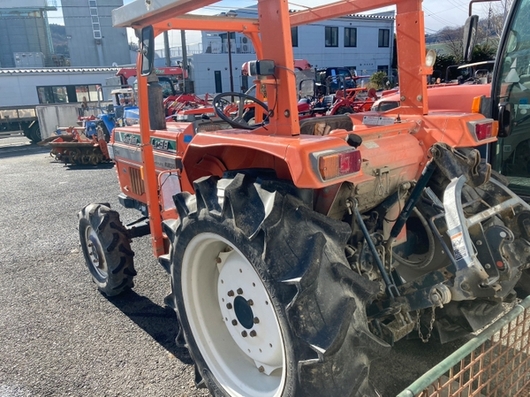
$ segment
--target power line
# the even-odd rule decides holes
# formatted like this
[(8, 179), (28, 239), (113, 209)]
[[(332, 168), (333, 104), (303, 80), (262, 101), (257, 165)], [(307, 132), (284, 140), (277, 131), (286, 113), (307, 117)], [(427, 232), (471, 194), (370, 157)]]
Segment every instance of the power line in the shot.
[(447, 0), (448, 2), (461, 10), (467, 12), (468, 10), (468, 6), (466, 5), (456, 3), (456, 1), (454, 0)]

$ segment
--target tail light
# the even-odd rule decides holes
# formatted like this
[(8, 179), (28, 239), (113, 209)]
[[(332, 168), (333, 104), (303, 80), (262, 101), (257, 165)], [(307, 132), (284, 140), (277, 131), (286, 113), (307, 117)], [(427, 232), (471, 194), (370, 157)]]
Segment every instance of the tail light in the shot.
[(329, 180), (358, 172), (361, 168), (361, 154), (359, 150), (353, 149), (349, 149), (345, 151), (317, 154), (316, 155), (318, 159), (318, 167), (319, 173), (323, 180)]
[(484, 120), (474, 121), (468, 122), (468, 127), (471, 133), (473, 133), (478, 141), (486, 140), (497, 137), (498, 131), (498, 122), (491, 119), (482, 119)]

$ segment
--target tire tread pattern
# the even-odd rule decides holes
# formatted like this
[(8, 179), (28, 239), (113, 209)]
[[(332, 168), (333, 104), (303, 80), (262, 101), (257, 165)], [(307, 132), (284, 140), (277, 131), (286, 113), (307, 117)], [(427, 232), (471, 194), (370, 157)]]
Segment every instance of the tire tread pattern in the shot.
[[(79, 212), (79, 232), (86, 264), (99, 290), (108, 296), (114, 296), (120, 294), (134, 286), (133, 280), (137, 273), (134, 267), (133, 259), (134, 253), (131, 248), (127, 230), (121, 222), (118, 212), (110, 209), (109, 205), (101, 204), (90, 204)], [(85, 229), (90, 226), (95, 231), (101, 244), (107, 265), (107, 276), (103, 277), (97, 272), (92, 263), (88, 254), (85, 239)]]
[[(312, 211), (300, 200), (288, 194), (282, 194), (279, 190), (267, 191), (254, 178), (238, 173), (223, 189), (224, 193), (218, 192), (216, 176), (203, 178), (195, 183), (196, 195), (177, 194), (175, 200), (181, 221), (172, 231), (171, 266), (178, 266), (179, 251), (186, 249), (178, 243), (189, 224), (205, 221), (219, 223), (220, 228), (230, 228), (242, 243), (246, 242), (256, 248), (265, 266), (256, 270), (265, 279), (271, 280), (283, 314), (287, 318), (296, 364), (296, 380), (294, 388), (286, 387), (282, 396), (319, 396), (324, 395), (357, 396), (377, 396), (368, 380), (370, 360), (385, 351), (388, 346), (374, 337), (369, 331), (365, 308), (378, 292), (378, 286), (358, 275), (349, 268), (343, 251), (350, 232), (348, 225)], [(184, 330), (186, 344), (200, 374), (214, 396), (226, 396), (202, 360), (196, 358), (199, 353), (193, 350), (193, 337)], [(272, 195), (272, 210), (260, 199)], [(179, 313), (177, 304), (177, 315), (182, 322), (185, 313)], [(174, 286), (174, 299), (178, 301)]]

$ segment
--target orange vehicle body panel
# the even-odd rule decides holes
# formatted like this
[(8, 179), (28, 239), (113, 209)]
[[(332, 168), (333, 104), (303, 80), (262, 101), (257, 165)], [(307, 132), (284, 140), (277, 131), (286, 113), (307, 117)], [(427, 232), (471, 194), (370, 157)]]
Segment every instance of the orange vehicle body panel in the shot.
[[(158, 177), (164, 172), (173, 172), (180, 176), (180, 190), (193, 192), (192, 181), (206, 175), (222, 176), (225, 170), (256, 169), (273, 169), (279, 178), (292, 181), (296, 187), (314, 189), (316, 195), (325, 196), (336, 190), (345, 181), (353, 182), (357, 197), (362, 197), (367, 208), (379, 202), (403, 182), (417, 179), (429, 157), (429, 148), (435, 142), (444, 142), (457, 147), (474, 147), (495, 140), (477, 141), (469, 131), (468, 122), (483, 119), (479, 114), (429, 114), (426, 76), (432, 73), (432, 68), (425, 65), (425, 48), (423, 14), (420, 0), (376, 0), (371, 2), (343, 1), (290, 14), (287, 2), (282, 0), (258, 0), (259, 20), (183, 15), (190, 11), (216, 2), (181, 0), (159, 12), (151, 12), (130, 24), (137, 29), (152, 24), (156, 34), (171, 29), (232, 31), (243, 33), (252, 40), (258, 59), (272, 59), (276, 65), (274, 77), (260, 78), (256, 81), (266, 86), (269, 108), (272, 112), (269, 124), (252, 131), (232, 129), (194, 134), (194, 124), (168, 123), (167, 130), (157, 131), (150, 130), (147, 94), (146, 77), (138, 76), (140, 123), (138, 127), (122, 127), (115, 130), (142, 136), (139, 146), (112, 141), (112, 146), (131, 156), (139, 150), (142, 161), (134, 161), (118, 154), (115, 159), (123, 192), (147, 204), (154, 252), (157, 257), (167, 250), (161, 227), (163, 219), (176, 216), (175, 210), (161, 206)], [(290, 33), (291, 27), (395, 4), (397, 5), (396, 27), (400, 80), (401, 107), (388, 116), (394, 118), (392, 125), (366, 125), (362, 118), (369, 113), (349, 115), (354, 125), (351, 131), (340, 129), (331, 131), (327, 136), (300, 135), (301, 130), (297, 110), (297, 92), (293, 70), (294, 61)], [(362, 157), (361, 171), (331, 180), (323, 181), (315, 161), (315, 153), (327, 150), (333, 152), (352, 149), (345, 140), (349, 134), (357, 134), (364, 139), (359, 149)], [(152, 137), (176, 142), (175, 152), (170, 154), (152, 146)], [(144, 188), (131, 195), (132, 184), (136, 183), (128, 167), (139, 167)], [(141, 57), (140, 52), (136, 66), (140, 71)]]
[[(461, 85), (452, 85), (430, 86), (427, 91), (428, 103), (430, 112), (438, 112), (451, 113), (455, 112), (468, 113), (472, 112), (472, 107), (473, 98), (483, 96), (489, 96), (491, 93), (491, 84), (463, 84)], [(377, 102), (400, 102), (400, 93), (398, 92), (385, 95)], [(389, 113), (394, 113), (394, 110), (390, 110)]]

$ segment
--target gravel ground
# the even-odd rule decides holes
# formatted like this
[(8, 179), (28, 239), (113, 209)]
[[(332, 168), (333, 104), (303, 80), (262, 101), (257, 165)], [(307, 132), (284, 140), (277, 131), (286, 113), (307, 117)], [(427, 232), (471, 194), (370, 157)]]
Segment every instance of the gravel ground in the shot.
[[(174, 341), (178, 328), (174, 313), (164, 307), (163, 299), (169, 292), (168, 277), (153, 257), (148, 236), (135, 240), (132, 245), (135, 252), (135, 265), (138, 272), (134, 290), (121, 297), (109, 299), (98, 293), (86, 270), (78, 242), (77, 212), (89, 202), (110, 202), (113, 208), (119, 209), (123, 220), (129, 222), (136, 219), (137, 213), (131, 210), (122, 210), (117, 202), (118, 186), (113, 167), (70, 168), (56, 162), (41, 148), (29, 145), (15, 146), (0, 145), (0, 262), (0, 397), (53, 396), (208, 396), (207, 391), (195, 389), (192, 364), (186, 350), (178, 349)], [(415, 340), (400, 342), (372, 367), (373, 381), (386, 397), (395, 395), (442, 358), (455, 349), (456, 345), (440, 346), (434, 343), (427, 346)]]

